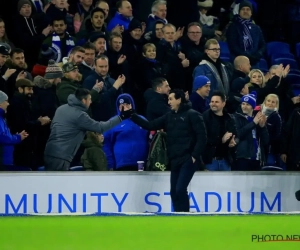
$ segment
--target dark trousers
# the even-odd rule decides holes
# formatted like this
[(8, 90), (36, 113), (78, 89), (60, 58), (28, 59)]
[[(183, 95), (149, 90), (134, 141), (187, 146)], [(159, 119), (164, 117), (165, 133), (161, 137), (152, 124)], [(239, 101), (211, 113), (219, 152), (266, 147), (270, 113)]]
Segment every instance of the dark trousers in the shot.
[(170, 179), (171, 185), (171, 189), (170, 193), (173, 206), (175, 212), (189, 212), (190, 206), (189, 202), (189, 198), (187, 190), (187, 188), (194, 174), (197, 169), (197, 162), (193, 163), (192, 158), (185, 162), (180, 168), (173, 170), (171, 170), (171, 175)]
[(49, 156), (44, 156), (45, 170), (48, 171), (69, 171), (70, 165), (71, 163), (65, 160)]
[(239, 159), (237, 159), (236, 162), (235, 171), (259, 171), (261, 170), (260, 161), (256, 160), (253, 160), (241, 158)]

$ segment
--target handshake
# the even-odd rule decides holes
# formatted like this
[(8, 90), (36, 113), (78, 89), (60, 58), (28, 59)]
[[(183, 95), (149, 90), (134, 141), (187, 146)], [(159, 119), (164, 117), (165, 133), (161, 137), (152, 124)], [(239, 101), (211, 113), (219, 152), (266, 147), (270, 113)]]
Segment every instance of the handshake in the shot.
[(131, 118), (132, 115), (137, 113), (136, 112), (134, 109), (132, 109), (124, 110), (124, 108), (123, 106), (119, 116), (121, 120), (122, 121), (126, 119)]

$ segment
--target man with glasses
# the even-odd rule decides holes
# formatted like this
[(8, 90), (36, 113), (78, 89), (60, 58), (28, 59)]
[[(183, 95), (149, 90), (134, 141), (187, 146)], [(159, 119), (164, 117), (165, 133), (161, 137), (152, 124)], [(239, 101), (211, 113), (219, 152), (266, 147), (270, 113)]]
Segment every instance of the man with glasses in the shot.
[(188, 88), (190, 91), (192, 88), (193, 79), (192, 77), (193, 71), (199, 64), (203, 58), (204, 56), (204, 43), (202, 37), (202, 29), (199, 23), (195, 22), (193, 22), (188, 25), (187, 32), (187, 33), (181, 40), (182, 50), (183, 52), (189, 60), (189, 65), (185, 70), (185, 76), (187, 80), (186, 83), (189, 85)]
[(226, 66), (226, 65), (221, 62), (220, 57), (220, 45), (216, 39), (209, 39), (205, 44), (205, 54), (202, 61), (200, 63), (195, 69), (193, 73), (194, 80), (197, 76), (202, 75), (206, 76), (210, 80), (211, 84), (210, 89), (211, 87), (209, 98), (210, 99), (213, 92), (217, 90), (223, 92), (227, 97), (230, 90), (230, 70)]

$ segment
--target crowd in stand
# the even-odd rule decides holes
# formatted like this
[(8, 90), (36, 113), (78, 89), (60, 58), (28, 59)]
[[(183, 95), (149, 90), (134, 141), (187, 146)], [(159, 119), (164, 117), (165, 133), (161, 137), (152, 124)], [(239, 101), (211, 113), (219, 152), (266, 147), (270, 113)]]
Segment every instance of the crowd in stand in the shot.
[[(144, 119), (152, 121), (172, 111), (167, 100), (171, 89), (183, 89), (188, 104), (202, 115), (206, 127), (207, 143), (202, 159), (202, 169), (212, 171), (258, 171), (269, 165), (279, 170), (300, 171), (300, 95), (294, 91), (287, 79), (291, 70), (290, 64), (270, 64), (267, 72), (259, 63), (265, 58), (267, 43), (281, 38), (284, 27), (267, 15), (265, 19), (261, 17), (259, 8), (264, 8), (266, 3), (278, 6), (280, 1), (201, 0), (181, 2), (159, 0), (155, 1), (31, 0), (11, 0), (0, 20), (0, 170), (37, 170), (46, 164), (46, 170), (67, 170), (72, 166), (82, 165), (85, 170), (103, 171), (108, 170), (137, 170), (137, 161), (147, 161), (150, 139), (149, 132), (136, 124), (125, 114), (126, 110), (134, 109)], [(61, 140), (73, 140), (70, 136), (75, 130), (81, 145), (69, 147)], [(78, 115), (76, 119), (70, 118), (72, 110), (66, 106), (84, 111), (88, 117)], [(293, 35), (286, 35), (293, 45), (300, 41), (290, 25)], [(229, 47), (228, 57), (222, 57), (222, 43)], [(102, 129), (99, 124), (107, 120), (116, 121)], [(55, 167), (56, 159), (63, 159), (64, 165)]]

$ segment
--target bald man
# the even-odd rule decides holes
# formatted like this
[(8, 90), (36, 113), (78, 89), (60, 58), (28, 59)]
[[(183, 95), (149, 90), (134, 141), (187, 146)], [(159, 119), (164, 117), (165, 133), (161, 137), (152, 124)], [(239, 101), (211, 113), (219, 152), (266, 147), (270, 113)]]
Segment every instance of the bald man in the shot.
[(237, 56), (234, 61), (234, 71), (231, 80), (231, 84), (235, 79), (240, 77), (243, 78), (247, 77), (251, 69), (250, 59), (244, 56)]

